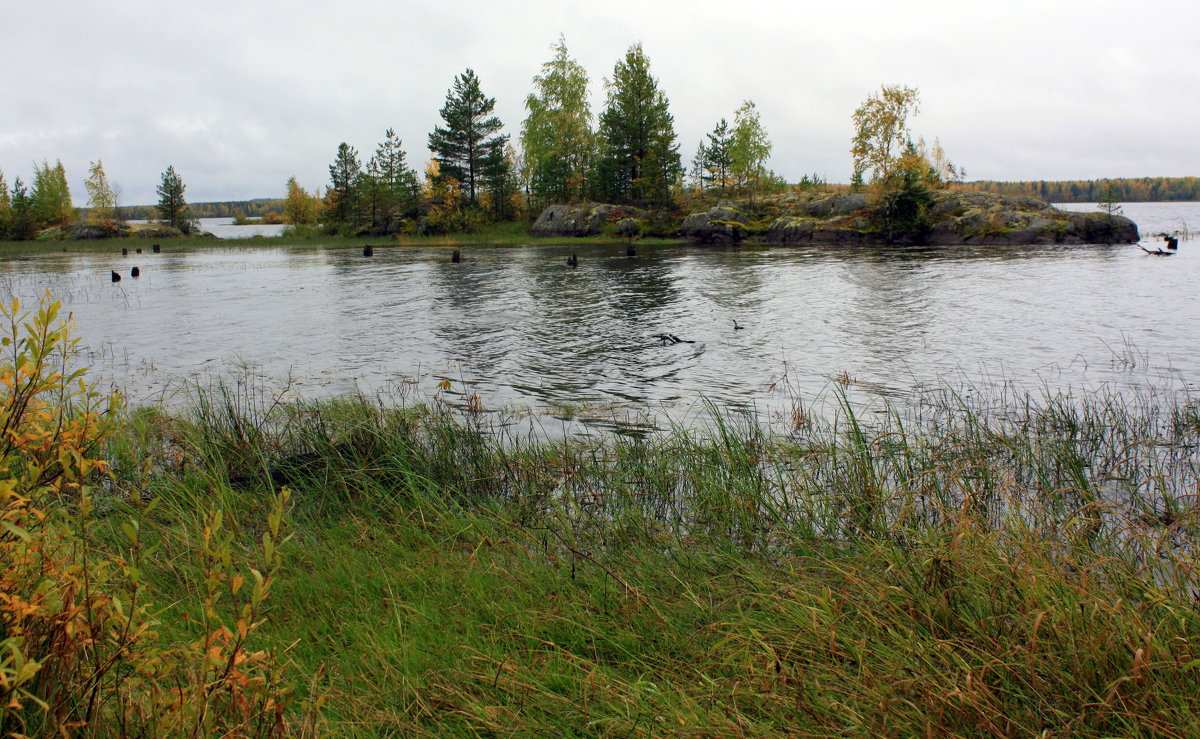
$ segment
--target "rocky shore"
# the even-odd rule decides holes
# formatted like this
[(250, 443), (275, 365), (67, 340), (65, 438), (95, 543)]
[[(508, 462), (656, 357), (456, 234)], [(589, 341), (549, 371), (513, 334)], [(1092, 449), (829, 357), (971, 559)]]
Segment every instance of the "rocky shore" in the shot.
[[(748, 241), (773, 244), (823, 244), (846, 245), (888, 242), (902, 244), (956, 245), (966, 244), (999, 245), (1113, 243), (1133, 243), (1139, 240), (1137, 225), (1126, 217), (1098, 212), (1068, 212), (1035, 198), (1004, 196), (981, 192), (934, 191), (922, 210), (919, 229), (892, 230), (884, 196), (865, 193), (795, 193), (757, 198), (752, 201), (723, 201), (702, 211), (673, 216), (678, 223), (674, 235), (700, 244), (727, 244)], [(664, 236), (663, 214), (607, 204), (591, 203), (547, 206), (530, 231), (534, 237), (584, 237), (605, 234), (631, 236), (646, 232), (650, 223), (655, 221), (655, 230)]]

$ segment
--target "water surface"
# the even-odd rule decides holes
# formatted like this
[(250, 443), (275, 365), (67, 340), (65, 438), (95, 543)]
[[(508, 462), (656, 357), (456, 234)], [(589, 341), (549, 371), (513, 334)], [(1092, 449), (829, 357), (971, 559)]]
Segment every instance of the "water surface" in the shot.
[[(689, 409), (701, 398), (778, 412), (794, 399), (826, 394), (834, 378), (852, 379), (852, 387), (899, 397), (918, 384), (1013, 379), (1027, 386), (1070, 389), (1145, 381), (1148, 372), (1182, 388), (1200, 373), (1199, 315), (1200, 241), (1184, 241), (1177, 257), (1149, 257), (1133, 246), (927, 247), (643, 247), (630, 259), (621, 247), (551, 246), (464, 249), (464, 263), (451, 264), (448, 249), (377, 246), (373, 259), (345, 246), (303, 249), (222, 247), (137, 255), (45, 251), (0, 263), (1, 289), (30, 302), (47, 287), (73, 313), (96, 374), (138, 399), (154, 398), (188, 378), (237, 373), (240, 366), (274, 382), (292, 377), (291, 393), (310, 396), (394, 386), (418, 396), (432, 395), (447, 378), (454, 393), (478, 393), (488, 407), (542, 408), (552, 405)], [(1200, 223), (1200, 204), (1126, 204), (1144, 234)], [(695, 343), (662, 345), (661, 332)], [(564, 264), (570, 253), (578, 253), (578, 269)], [(108, 279), (114, 268), (126, 276), (117, 284)], [(142, 268), (139, 280), (128, 277), (134, 264)]]

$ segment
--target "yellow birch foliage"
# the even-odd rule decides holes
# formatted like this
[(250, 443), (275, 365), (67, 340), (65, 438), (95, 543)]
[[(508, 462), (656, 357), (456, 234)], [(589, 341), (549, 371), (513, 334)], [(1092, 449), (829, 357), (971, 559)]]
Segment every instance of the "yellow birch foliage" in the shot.
[(70, 322), (57, 321), (61, 306), (46, 296), (36, 311), (23, 313), (18, 299), (0, 305), (0, 585), (0, 735), (173, 736), (273, 736), (285, 734), (284, 713), (288, 696), (268, 654), (247, 649), (279, 565), (286, 491), (275, 502), (262, 540), (261, 565), (244, 576), (233, 562), (231, 536), (222, 533), (220, 512), (205, 516), (199, 554), (205, 586), (199, 620), (201, 638), (181, 645), (166, 644), (158, 633), (140, 568), (143, 551), (140, 525), (136, 517), (120, 526), (128, 538), (128, 558), (99, 554), (87, 528), (95, 514), (93, 498), (104, 493), (109, 466), (99, 456), (100, 446), (114, 426), (119, 399), (98, 393), (70, 363), (77, 340), (70, 337)]

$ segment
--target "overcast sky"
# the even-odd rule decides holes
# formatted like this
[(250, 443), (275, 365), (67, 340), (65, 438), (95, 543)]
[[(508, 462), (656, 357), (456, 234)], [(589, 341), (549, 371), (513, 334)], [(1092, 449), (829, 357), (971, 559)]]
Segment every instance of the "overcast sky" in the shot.
[(428, 160), (427, 139), (455, 75), (473, 67), (515, 141), (524, 115), (523, 101), (559, 33), (591, 77), (594, 114), (604, 106), (603, 80), (631, 44), (641, 41), (675, 117), (685, 165), (702, 136), (748, 98), (756, 103), (775, 148), (770, 166), (790, 181), (814, 172), (836, 183), (849, 181), (851, 112), (883, 83), (919, 87), (923, 106), (911, 127), (928, 139), (939, 138), (949, 157), (973, 179), (1054, 179), (1200, 175), (1200, 5), (1192, 0), (1122, 2), (1059, 0), (917, 0), (661, 2), (657, 0), (382, 1), (190, 2), (167, 0), (14, 0), (1, 9), (0, 164), (10, 186), (17, 175), (28, 182), (34, 162), (63, 160), (77, 205), (87, 204), (82, 184), (90, 161), (101, 159), (124, 204), (152, 204), (162, 171), (173, 164), (186, 183), (189, 202), (281, 196), (291, 174), (309, 189), (325, 185), (338, 144), (347, 141), (367, 160), (388, 127), (396, 130), (417, 170)]

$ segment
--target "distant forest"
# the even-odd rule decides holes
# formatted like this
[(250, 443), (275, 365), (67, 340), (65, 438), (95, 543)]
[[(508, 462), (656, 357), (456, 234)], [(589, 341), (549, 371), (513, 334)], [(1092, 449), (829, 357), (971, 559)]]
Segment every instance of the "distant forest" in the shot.
[[(1009, 182), (1005, 181), (972, 181), (957, 186), (961, 189), (996, 193), (1006, 195), (1029, 195), (1052, 202), (1075, 203), (1099, 202), (1110, 183), (1118, 201), (1131, 202), (1175, 201), (1200, 201), (1200, 177), (1144, 177), (1098, 180)], [(241, 214), (249, 218), (260, 218), (269, 213), (279, 215), (283, 213), (285, 200), (278, 198), (261, 198), (243, 201), (206, 202), (189, 204), (196, 218), (232, 217)], [(158, 217), (155, 206), (151, 205), (121, 206), (120, 213), (123, 218), (130, 219), (152, 220)]]
[[(190, 203), (189, 207), (194, 218), (210, 218), (233, 217), (239, 214), (249, 218), (258, 218), (270, 213), (282, 215), (284, 199), (274, 198), (259, 198), (254, 200)], [(136, 206), (122, 206), (118, 208), (119, 217), (129, 220), (154, 220), (160, 217), (156, 205), (138, 205)], [(88, 209), (79, 209), (84, 212)]]
[(1029, 195), (1051, 202), (1076, 203), (1099, 202), (1104, 196), (1107, 189), (1111, 184), (1116, 200), (1127, 202), (1178, 201), (1200, 201), (1200, 177), (1144, 177), (1140, 178), (1118, 178), (1097, 180), (1009, 182), (993, 181), (976, 181), (963, 184), (963, 189), (1010, 195)]

